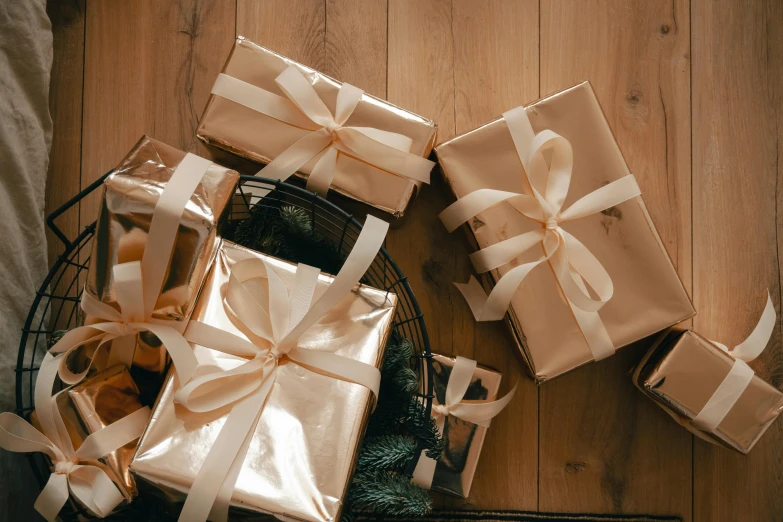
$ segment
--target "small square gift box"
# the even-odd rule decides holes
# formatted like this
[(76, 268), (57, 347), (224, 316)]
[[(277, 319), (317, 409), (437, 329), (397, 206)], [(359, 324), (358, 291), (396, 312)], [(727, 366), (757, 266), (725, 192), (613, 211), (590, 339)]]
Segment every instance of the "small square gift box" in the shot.
[(52, 473), (34, 505), (35, 509), (49, 522), (56, 520), (61, 509), (70, 499), (92, 516), (104, 518), (127, 503), (131, 497), (116, 469), (111, 464), (111, 455), (133, 444), (141, 435), (149, 419), (150, 411), (148, 407), (140, 407), (116, 421), (88, 435), (72, 406), (67, 389), (52, 395), (60, 361), (48, 353), (41, 364), (36, 379), (34, 400), (35, 410), (30, 423), (9, 412), (0, 413), (0, 447), (10, 451), (24, 453), (41, 452), (49, 459)]
[(434, 393), (432, 413), (436, 420), (436, 424), (446, 443), (442, 455), (436, 460), (422, 453), (413, 474), (413, 482), (421, 487), (464, 498), (468, 498), (489, 422), (512, 400), (516, 387), (500, 400), (495, 400), (500, 387), (501, 374), (493, 370), (478, 366), (476, 362), (463, 357), (452, 358), (435, 354), (433, 360)]
[[(198, 137), (208, 143), (253, 161), (268, 165), (257, 175), (268, 178), (283, 180), (294, 174), (307, 180), (307, 188), (324, 196), (329, 189), (397, 217), (402, 215), (421, 183), (429, 183), (430, 172), (435, 163), (426, 159), (434, 145), (436, 133), (435, 123), (368, 94), (353, 86), (339, 82), (319, 72), (255, 44), (240, 36), (214, 86), (197, 131)], [(248, 186), (250, 195), (264, 195), (260, 189)]]
[(719, 343), (711, 341), (692, 331), (674, 330), (661, 334), (637, 367), (633, 376), (635, 385), (646, 395), (656, 402), (679, 423), (704, 440), (725, 446), (744, 454), (748, 453), (783, 409), (783, 393), (757, 376), (747, 364), (763, 351), (768, 342), (774, 327), (776, 316), (772, 302), (768, 297), (767, 304), (758, 325), (745, 341), (731, 350)]
[(525, 106), (508, 111), (500, 118), (435, 147), (445, 177), (457, 200), (439, 216), (449, 231), (466, 224), (470, 239), (481, 249), (470, 256), (475, 270), (482, 275), (483, 286), (471, 276), (470, 283), (458, 285), (477, 321), (506, 320), (532, 376), (540, 383), (595, 360), (611, 356), (614, 351), (695, 315), (692, 306), (641, 199), (639, 186), (631, 175), (589, 83), (585, 82)]
[[(125, 366), (117, 364), (88, 378), (67, 390), (68, 397), (78, 415), (79, 422), (89, 434), (97, 432), (133, 413), (143, 407), (139, 395), (139, 389)], [(112, 478), (127, 500), (133, 499), (137, 494), (137, 488), (128, 468), (136, 448), (135, 440), (106, 455), (101, 461), (112, 471)]]
[(200, 366), (192, 379), (187, 383), (170, 373), (130, 467), (140, 489), (167, 501), (172, 514), (181, 509), (179, 520), (185, 522), (232, 520), (257, 519), (264, 516), (303, 521), (338, 521), (365, 425), (380, 381), (380, 366), (386, 341), (391, 332), (397, 300), (395, 294), (356, 284), (373, 261), (383, 241), (388, 224), (369, 216), (356, 243), (337, 277), (322, 274), (317, 268), (284, 262), (224, 240), (184, 336), (193, 343)]
[[(85, 377), (93, 364), (99, 371), (121, 362), (142, 382), (151, 382), (151, 386), (142, 388), (142, 400), (147, 404), (154, 402), (166, 368), (169, 353), (180, 370), (189, 376), (197, 364), (191, 348), (181, 335), (194, 308), (197, 296), (218, 247), (217, 231), (235, 189), (239, 174), (192, 154), (188, 154), (145, 136), (105, 180), (102, 201), (96, 225), (89, 270), (80, 305), (86, 316), (84, 326), (69, 331), (50, 349), (53, 354), (63, 353), (59, 375), (66, 384), (75, 384)], [(74, 361), (87, 362), (82, 365), (73, 365)]]

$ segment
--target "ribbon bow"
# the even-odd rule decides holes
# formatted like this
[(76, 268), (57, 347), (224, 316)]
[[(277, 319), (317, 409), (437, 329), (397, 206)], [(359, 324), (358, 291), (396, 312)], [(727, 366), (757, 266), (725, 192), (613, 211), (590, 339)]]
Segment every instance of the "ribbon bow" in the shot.
[(776, 320), (776, 312), (769, 293), (767, 301), (763, 312), (756, 326), (750, 335), (741, 343), (730, 351), (725, 345), (712, 341), (717, 346), (735, 360), (729, 372), (707, 402), (693, 420), (693, 424), (700, 429), (710, 433), (714, 431), (733, 407), (752, 380), (754, 372), (747, 363), (759, 356), (768, 343), (773, 331)]
[[(501, 399), (493, 401), (465, 401), (464, 397), (470, 384), (477, 365), (476, 361), (458, 356), (451, 370), (445, 394), (445, 404), (432, 404), (432, 415), (436, 420), (436, 425), (439, 432), (443, 434), (447, 416), (451, 415), (462, 420), (485, 427), (489, 427), (490, 421), (503, 410), (513, 397), (516, 390), (516, 386), (506, 395)], [(413, 473), (412, 482), (426, 489), (431, 489), (437, 463), (437, 460), (422, 454), (419, 459)]]
[(120, 362), (130, 367), (133, 360), (136, 334), (142, 331), (148, 331), (158, 337), (170, 355), (181, 382), (186, 382), (194, 373), (198, 364), (192, 349), (182, 335), (185, 324), (175, 321), (153, 318), (152, 314), (168, 267), (179, 224), (188, 202), (212, 163), (193, 154), (187, 154), (174, 171), (154, 208), (142, 260), (118, 264), (112, 267), (119, 310), (93, 297), (85, 291), (80, 302), (81, 308), (87, 315), (98, 318), (101, 322), (76, 328), (69, 331), (50, 349), (51, 353), (65, 353), (60, 359), (59, 374), (64, 383), (73, 384), (80, 381), (89, 371), (90, 367), (77, 374), (71, 372), (66, 363), (70, 353), (83, 345), (94, 341), (98, 343), (96, 350), (112, 341), (109, 364)]
[[(573, 152), (569, 141), (549, 129), (535, 134), (523, 106), (503, 114), (524, 169), (526, 186), (532, 195), (489, 189), (476, 190), (455, 202), (439, 215), (447, 230), (452, 231), (476, 215), (505, 200), (522, 215), (541, 224), (542, 228), (504, 240), (470, 255), (475, 271), (483, 273), (505, 265), (541, 243), (545, 254), (537, 260), (516, 266), (503, 275), (488, 296), (474, 277), (466, 284), (456, 284), (468, 303), (477, 321), (499, 320), (503, 318), (518, 287), (535, 267), (545, 262), (549, 263), (596, 360), (612, 355), (615, 349), (597, 312), (613, 295), (613, 286), (610, 276), (595, 256), (576, 238), (561, 227), (562, 223), (592, 215), (640, 195), (640, 190), (633, 175), (628, 175), (587, 194), (566, 209), (562, 209), (569, 188), (573, 166)], [(551, 150), (551, 161), (548, 167), (542, 151)], [(593, 300), (585, 285), (590, 286), (599, 298)]]
[(34, 507), (48, 522), (54, 521), (69, 497), (69, 492), (99, 518), (105, 518), (123, 500), (123, 496), (96, 460), (140, 437), (147, 423), (150, 413), (149, 407), (144, 407), (116, 422), (88, 436), (75, 451), (56, 403), (56, 395), (52, 398), (51, 391), (57, 374), (58, 360), (47, 353), (39, 369), (36, 381), (34, 402), (42, 430), (38, 430), (22, 418), (8, 412), (0, 413), (0, 447), (10, 451), (23, 453), (38, 452), (44, 453), (51, 459), (53, 470), (46, 485), (37, 499)]
[[(320, 298), (313, 301), (320, 270), (303, 264), (297, 266), (294, 283), (290, 291), (271, 265), (257, 258), (241, 261), (233, 266), (224, 300), (225, 311), (234, 324), (246, 335), (246, 339), (198, 321), (191, 321), (185, 333), (187, 340), (209, 348), (250, 359), (236, 368), (194, 378), (177, 391), (174, 400), (194, 412), (210, 411), (233, 404), (233, 408), (194, 481), (180, 516), (179, 521), (226, 520), (233, 490), (251, 435), (274, 383), (279, 360), (284, 357), (306, 368), (367, 387), (377, 398), (381, 372), (374, 366), (328, 352), (299, 347), (297, 343), (302, 335), (351, 291), (373, 261), (386, 235), (388, 224), (369, 215), (366, 222), (342, 269)], [(257, 278), (265, 278), (269, 281), (267, 290), (246, 283)]]
[(335, 115), (331, 114), (307, 78), (295, 66), (290, 66), (274, 80), (286, 97), (282, 97), (228, 75), (219, 73), (211, 92), (217, 95), (288, 124), (312, 131), (280, 154), (258, 173), (269, 179), (285, 180), (316, 157), (316, 162), (308, 178), (306, 188), (319, 194), (325, 196), (334, 178), (339, 152), (401, 177), (420, 182), (429, 183), (430, 173), (435, 163), (409, 152), (413, 140), (407, 136), (374, 128), (349, 126), (345, 125), (362, 99), (363, 90), (343, 82), (337, 95)]

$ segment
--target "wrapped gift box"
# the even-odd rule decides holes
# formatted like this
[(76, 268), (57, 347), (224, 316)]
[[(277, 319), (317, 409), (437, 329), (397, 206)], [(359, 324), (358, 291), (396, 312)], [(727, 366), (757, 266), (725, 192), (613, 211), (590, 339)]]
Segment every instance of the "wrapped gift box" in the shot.
[[(563, 227), (585, 245), (605, 268), (613, 281), (614, 295), (598, 313), (615, 348), (621, 348), (693, 316), (695, 312), (640, 197), (636, 197), (600, 213), (564, 223)], [(593, 361), (593, 356), (550, 268), (536, 267), (514, 294), (506, 319), (530, 372), (537, 382), (542, 382)], [(563, 208), (585, 195), (630, 173), (590, 84), (584, 82), (524, 107), (535, 132), (549, 129), (569, 140), (573, 149), (574, 163), (570, 187)], [(505, 120), (500, 118), (437, 146), (435, 150), (448, 184), (458, 199), (483, 187), (526, 194), (523, 168)], [(469, 222), (469, 237), (478, 248), (484, 248), (520, 234), (539, 229), (540, 224), (521, 215), (506, 201), (481, 213)], [(482, 282), (488, 291), (512, 267), (541, 257), (541, 249), (534, 248), (524, 255), (486, 274)]]
[[(278, 367), (274, 385), (257, 423), (233, 493), (230, 515), (232, 520), (257, 519), (261, 513), (295, 520), (318, 521), (338, 521), (371, 404), (372, 394), (364, 387), (304, 368), (284, 357)], [(142, 490), (152, 492), (169, 503), (175, 513), (185, 499), (201, 466), (228, 416), (227, 408), (209, 413), (194, 413), (175, 403), (173, 396), (180, 385), (170, 372), (130, 468)], [(299, 347), (325, 350), (379, 367), (386, 342), (391, 330), (397, 300), (394, 294), (360, 285), (300, 338)], [(266, 259), (290, 289), (296, 266), (223, 240), (214, 266), (206, 281), (192, 318), (246, 338), (225, 313), (223, 299), (232, 266), (246, 259)], [(246, 360), (196, 345), (195, 350), (201, 366), (196, 375), (237, 367)], [(317, 282), (316, 299), (331, 283), (333, 277), (321, 274)], [(259, 279), (260, 291), (265, 292), (266, 279)]]
[[(454, 416), (448, 415), (442, 432), (447, 445), (437, 464), (430, 489), (464, 498), (468, 498), (486, 433), (487, 428), (460, 419)], [(497, 397), (502, 377), (499, 372), (477, 365), (470, 384), (464, 396), (464, 401), (494, 401)], [(433, 380), (435, 397), (432, 404), (444, 404), (446, 389), (455, 359), (436, 354), (433, 357)]]
[[(92, 297), (119, 310), (112, 269), (116, 264), (141, 260), (144, 250), (154, 208), (173, 173), (185, 156), (184, 152), (145, 136), (135, 146), (105, 181), (102, 200), (94, 236), (91, 258), (85, 289)], [(238, 173), (213, 163), (188, 201), (175, 238), (172, 253), (161, 290), (152, 314), (153, 318), (184, 323), (189, 317), (194, 307), (199, 290), (217, 250), (219, 240), (217, 233), (235, 189)], [(138, 334), (133, 366), (161, 375), (166, 367), (166, 354), (159, 340), (151, 333)], [(88, 316), (85, 325), (101, 321)], [(70, 358), (77, 359), (75, 352)], [(153, 391), (151, 401), (156, 397)]]
[[(67, 388), (57, 393), (54, 398), (74, 450), (78, 449), (91, 432), (83, 422), (69, 394), (72, 388)], [(128, 447), (131, 455), (136, 445), (135, 441), (109, 454), (93, 464), (99, 465), (121, 493), (125, 500), (114, 509), (117, 511), (128, 505), (136, 494), (136, 490), (128, 487), (128, 482), (117, 464), (116, 456)], [(68, 501), (73, 511), (83, 510), (95, 516), (89, 509), (71, 495)], [(30, 416), (30, 422), (37, 430), (42, 431), (42, 427), (38, 419), (37, 411), (33, 411)], [(48, 460), (48, 456), (43, 457)]]
[[(258, 163), (267, 164), (311, 131), (281, 121), (217, 95), (211, 94), (197, 131), (197, 136), (206, 142)], [(310, 68), (255, 44), (239, 36), (222, 72), (247, 83), (278, 95), (284, 95), (274, 80), (291, 65), (299, 70), (312, 85), (329, 110), (334, 114), (337, 95), (342, 83)], [(373, 166), (345, 154), (339, 154), (337, 169), (331, 188), (341, 194), (396, 216), (401, 216), (417, 191), (417, 183)], [(345, 125), (369, 127), (406, 136), (413, 141), (409, 153), (425, 157), (429, 155), (435, 142), (436, 126), (434, 122), (365, 93)], [(315, 164), (314, 159), (300, 169), (297, 175), (306, 179)]]
[(734, 359), (713, 343), (695, 332), (675, 329), (660, 335), (638, 366), (634, 373), (634, 383), (640, 390), (657, 403), (679, 423), (700, 437), (733, 449), (744, 454), (748, 453), (783, 409), (783, 393), (755, 375), (726, 416), (711, 434), (702, 430), (692, 422), (733, 367)]
[[(84, 426), (89, 433), (94, 433), (111, 424), (142, 408), (138, 388), (124, 365), (115, 365), (70, 388), (68, 394)], [(138, 441), (134, 441), (106, 455), (103, 460), (111, 470), (122, 493), (129, 500), (137, 495), (135, 483), (128, 469)]]

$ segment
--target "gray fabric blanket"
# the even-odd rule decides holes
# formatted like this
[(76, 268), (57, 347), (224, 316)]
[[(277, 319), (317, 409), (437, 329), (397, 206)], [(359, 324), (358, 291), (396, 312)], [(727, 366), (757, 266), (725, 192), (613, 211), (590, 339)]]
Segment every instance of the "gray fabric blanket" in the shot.
[[(48, 104), (52, 49), (51, 25), (45, 9), (46, 0), (9, 0), (0, 2), (0, 237), (2, 241), (0, 252), (0, 395), (0, 412), (15, 409), (14, 375), (21, 330), (34, 294), (46, 275), (47, 267), (46, 241), (44, 233), (44, 209), (45, 187), (52, 134), (52, 123)], [(0, 450), (0, 521), (24, 521), (41, 519), (32, 509), (38, 489), (26, 457)]]

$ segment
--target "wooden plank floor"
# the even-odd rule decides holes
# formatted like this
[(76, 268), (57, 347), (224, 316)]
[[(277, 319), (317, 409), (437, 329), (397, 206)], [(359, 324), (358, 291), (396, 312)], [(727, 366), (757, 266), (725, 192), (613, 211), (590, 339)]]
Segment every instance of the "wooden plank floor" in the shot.
[[(587, 79), (593, 84), (663, 240), (700, 313), (692, 323), (702, 334), (730, 345), (744, 339), (759, 316), (767, 287), (780, 313), (783, 236), (783, 166), (781, 144), (783, 128), (783, 4), (778, 0), (233, 0), (129, 1), (64, 0), (50, 4), (55, 40), (51, 101), (55, 127), (47, 200), (50, 210), (116, 164), (143, 132), (188, 151), (211, 154), (193, 135), (211, 86), (238, 34), (438, 121), (442, 140), (470, 129), (515, 106)], [(469, 502), (439, 496), (437, 506), (581, 512), (676, 514), (691, 522), (783, 521), (783, 423), (777, 422), (747, 458), (696, 440), (632, 388), (627, 372), (642, 353), (630, 347), (609, 360), (581, 369), (538, 388), (524, 378), (514, 403), (492, 424)], [(470, 356), (504, 370), (506, 387), (522, 374), (502, 324), (476, 324), (451, 283), (469, 276), (468, 250), (461, 234), (447, 234), (436, 217), (451, 199), (438, 178), (421, 195), (403, 223), (392, 231), (387, 246), (409, 277), (424, 312), (435, 352)], [(753, 367), (774, 385), (783, 388), (783, 351), (780, 322), (771, 345)], [(62, 224), (69, 235), (95, 218), (95, 202), (88, 201)]]

